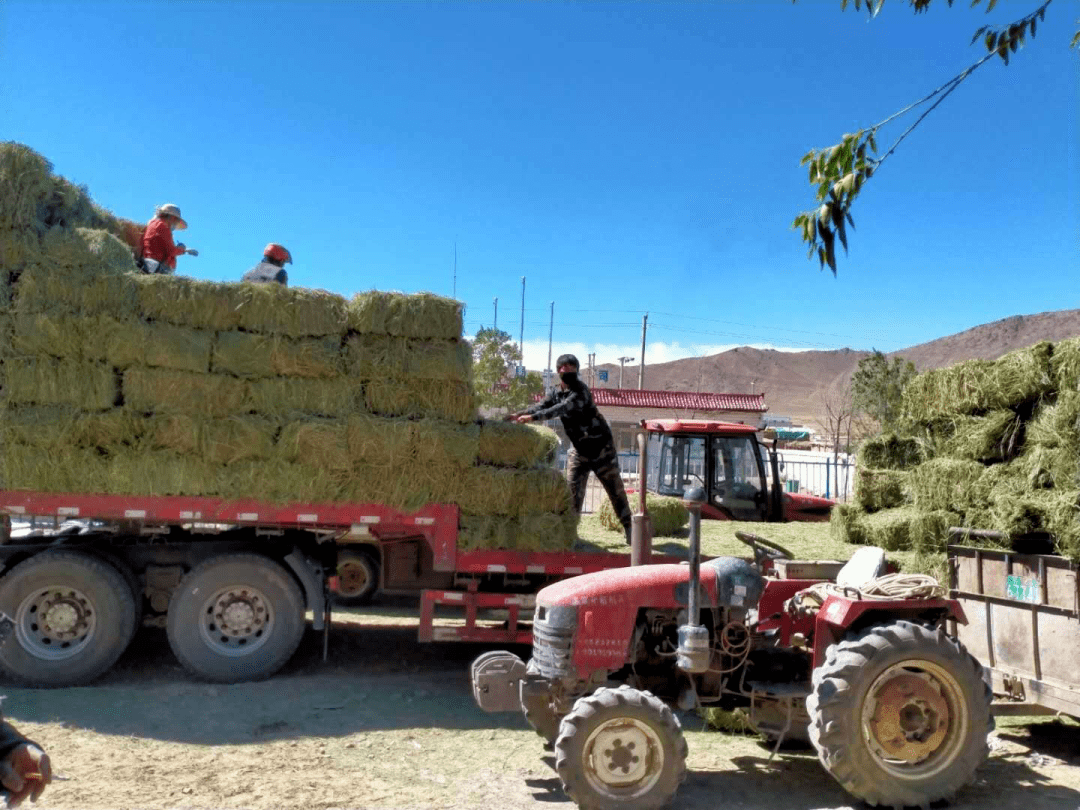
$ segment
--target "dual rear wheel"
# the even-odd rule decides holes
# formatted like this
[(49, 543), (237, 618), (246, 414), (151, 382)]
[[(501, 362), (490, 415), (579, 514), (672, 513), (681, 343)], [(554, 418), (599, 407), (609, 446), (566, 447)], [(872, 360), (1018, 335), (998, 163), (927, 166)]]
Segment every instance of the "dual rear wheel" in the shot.
[[(122, 564), (80, 550), (47, 550), (15, 565), (0, 580), (0, 609), (15, 622), (12, 637), (0, 647), (0, 669), (12, 682), (39, 687), (62, 687), (90, 683), (113, 666), (129, 645), (140, 623), (142, 597), (136, 577)], [(219, 682), (236, 682), (266, 678), (280, 669), (296, 651), (306, 626), (305, 603), (301, 589), (289, 571), (274, 561), (256, 554), (231, 554), (211, 558), (191, 569), (173, 593), (167, 614), (167, 637), (177, 661), (199, 678)]]

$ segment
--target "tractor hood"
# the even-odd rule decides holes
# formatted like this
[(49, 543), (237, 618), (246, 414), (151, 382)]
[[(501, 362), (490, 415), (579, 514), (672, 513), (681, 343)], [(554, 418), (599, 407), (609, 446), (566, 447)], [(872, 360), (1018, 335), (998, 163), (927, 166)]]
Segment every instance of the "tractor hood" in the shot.
[(826, 498), (799, 493), (785, 493), (783, 495), (783, 509), (785, 521), (828, 521), (835, 502)]

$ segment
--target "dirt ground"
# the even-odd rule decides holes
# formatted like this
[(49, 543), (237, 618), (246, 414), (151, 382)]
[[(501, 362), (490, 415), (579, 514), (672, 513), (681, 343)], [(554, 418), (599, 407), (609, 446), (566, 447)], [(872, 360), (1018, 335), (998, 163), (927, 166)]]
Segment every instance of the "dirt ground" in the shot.
[[(387, 607), (336, 614), (328, 664), (321, 661), (322, 636), (310, 631), (297, 655), (284, 671), (268, 682), (225, 686), (198, 683), (174, 662), (162, 630), (143, 630), (118, 666), (94, 686), (49, 691), (6, 688), (5, 715), (48, 750), (63, 781), (54, 782), (37, 806), (49, 808), (173, 808), (277, 810), (343, 808), (466, 808), (480, 810), (518, 810), (574, 806), (565, 798), (539, 740), (518, 715), (487, 715), (475, 707), (469, 690), (468, 665), (485, 647), (453, 644), (420, 645), (416, 640), (414, 607)], [(824, 773), (812, 752), (783, 752), (770, 764), (768, 751), (752, 737), (704, 731), (696, 715), (683, 715), (690, 751), (690, 775), (674, 802), (675, 810), (852, 808), (852, 800)], [(953, 806), (959, 810), (1080, 810), (1080, 724), (1067, 720), (1011, 720), (994, 734), (991, 758)]]

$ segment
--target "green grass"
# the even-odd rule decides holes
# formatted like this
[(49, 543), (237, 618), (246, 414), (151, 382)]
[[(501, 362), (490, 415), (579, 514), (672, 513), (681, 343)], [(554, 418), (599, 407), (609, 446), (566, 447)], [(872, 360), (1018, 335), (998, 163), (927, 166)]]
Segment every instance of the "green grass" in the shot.
[[(747, 546), (735, 538), (736, 531), (754, 534), (782, 545), (800, 560), (848, 560), (859, 547), (835, 539), (830, 535), (828, 523), (766, 523), (702, 520), (701, 552), (707, 557), (726, 556), (750, 557), (752, 553)], [(589, 515), (582, 517), (578, 527), (578, 542), (574, 549), (619, 552), (627, 552), (622, 532), (609, 531), (602, 526), (598, 517)], [(945, 564), (944, 554), (900, 551), (887, 553), (889, 560), (896, 562), (904, 572), (932, 574), (944, 582)], [(677, 538), (654, 538), (653, 552), (679, 557), (686, 557), (689, 531), (685, 528)]]

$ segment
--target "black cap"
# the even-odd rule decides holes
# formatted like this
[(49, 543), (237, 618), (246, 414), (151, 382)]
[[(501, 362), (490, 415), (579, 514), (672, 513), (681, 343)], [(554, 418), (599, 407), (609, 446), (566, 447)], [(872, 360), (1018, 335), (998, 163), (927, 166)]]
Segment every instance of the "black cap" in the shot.
[(571, 365), (580, 370), (580, 364), (576, 356), (569, 354), (564, 354), (559, 356), (556, 362), (556, 370), (565, 365)]

